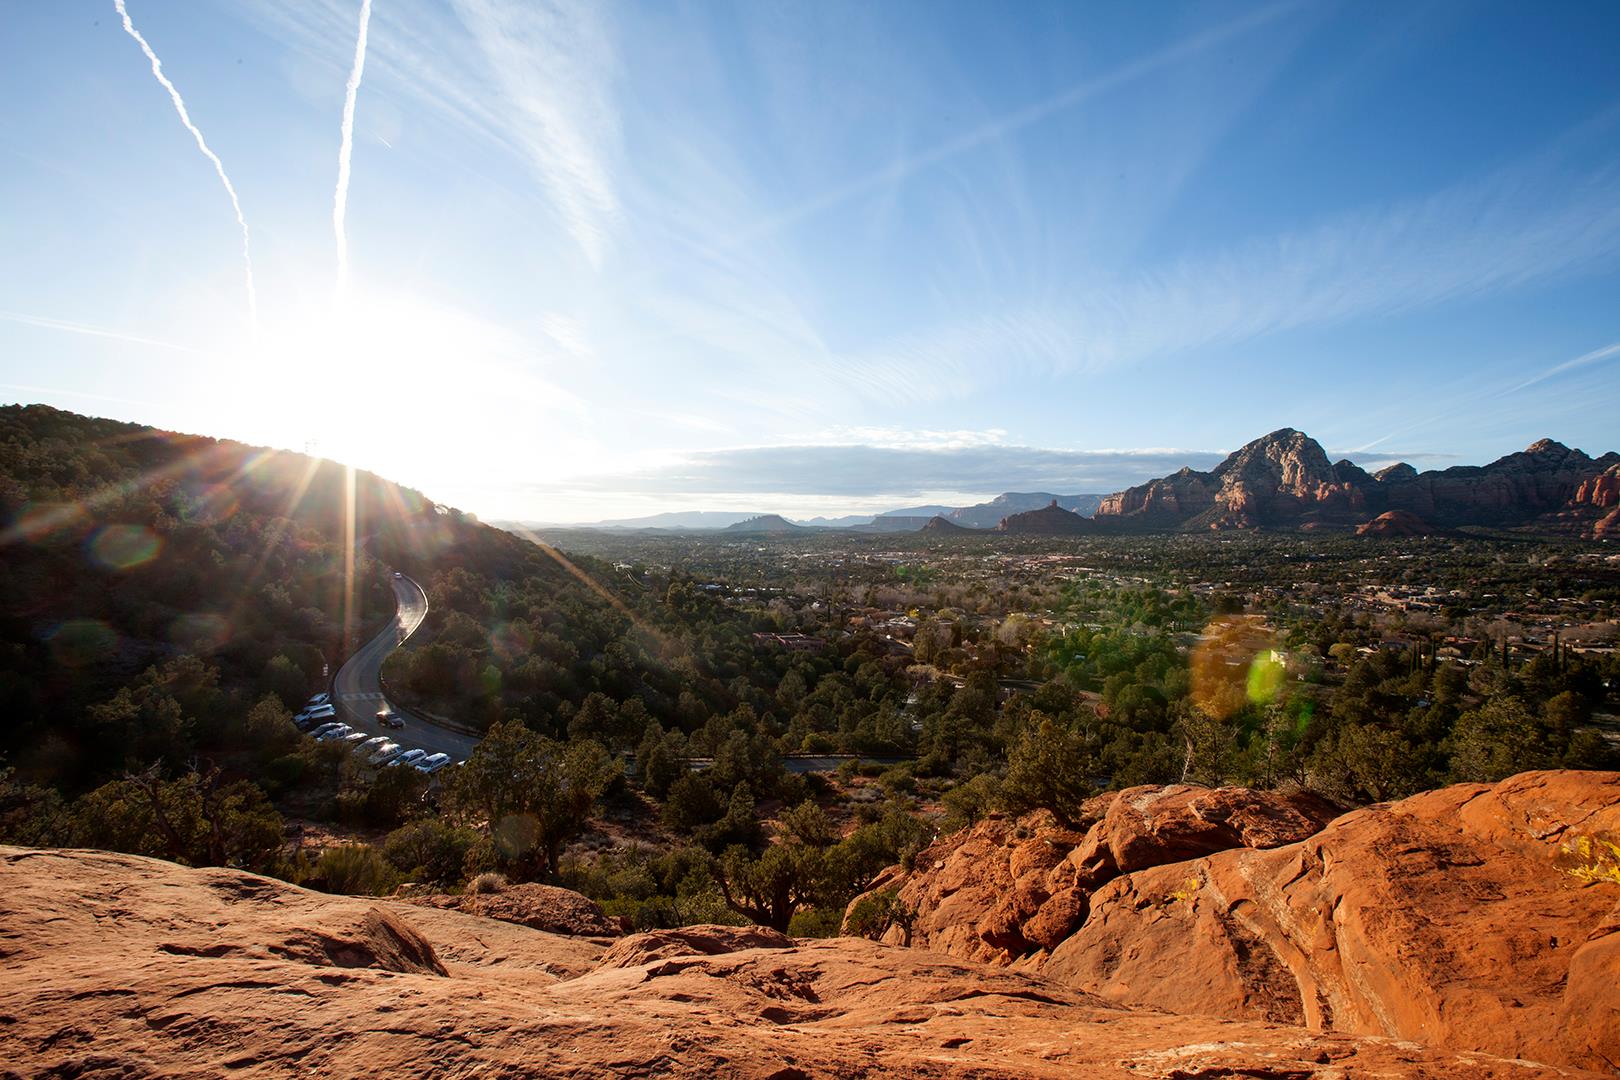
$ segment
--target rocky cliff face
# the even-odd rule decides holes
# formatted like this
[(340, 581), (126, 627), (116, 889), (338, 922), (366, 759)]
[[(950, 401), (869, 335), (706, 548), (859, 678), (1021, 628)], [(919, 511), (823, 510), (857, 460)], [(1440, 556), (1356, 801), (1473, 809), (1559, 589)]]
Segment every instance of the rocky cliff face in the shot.
[(796, 941), (759, 928), (695, 927), (622, 938), (610, 947), (508, 923), (392, 901), (326, 896), (233, 870), (194, 870), (130, 855), (0, 848), (0, 1050), (4, 1075), (97, 1078), (252, 1076), (755, 1077), (773, 1080), (874, 1077), (1087, 1078), (1122, 1080), (1249, 1076), (1302, 1080), (1374, 1076), (1517, 1080), (1565, 1074), (1521, 1061), (1257, 1022), (1178, 1016), (1111, 1003), (1038, 976), (855, 939)]
[(1320, 445), (1300, 431), (1285, 428), (1248, 443), (1207, 474), (1186, 469), (1176, 474), (1111, 496), (1098, 507), (1097, 518), (1133, 519), (1157, 527), (1221, 529), (1296, 526), (1308, 520), (1354, 521), (1366, 519), (1367, 474), (1347, 461), (1332, 465)]
[[(888, 880), (910, 904), (911, 939), (932, 949), (1011, 964), (1113, 1001), (1184, 1013), (1287, 1023), (1606, 1071), (1620, 1067), (1620, 884), (1603, 875), (1611, 864), (1599, 840), (1620, 841), (1620, 773), (1543, 772), (1522, 774), (1496, 785), (1460, 785), (1343, 815), (1318, 831), (1308, 807), (1287, 808), (1212, 791), (1205, 809), (1172, 788), (1158, 798), (1122, 793), (1082, 840), (1049, 822), (987, 823), (924, 854), (913, 874)], [(1043, 925), (1046, 906), (1018, 902), (1081, 880), (1105, 845), (1118, 871), (1089, 891), (1060, 940)], [(1179, 839), (1225, 806), (1234, 812), (1213, 836), (1226, 849), (1202, 855)], [(1240, 814), (1260, 814), (1260, 832), (1239, 828)]]
[(1188, 470), (1107, 497), (1096, 512), (1098, 522), (1145, 529), (1296, 528), (1313, 525), (1351, 525), (1365, 522), (1387, 511), (1400, 511), (1439, 526), (1477, 525), (1507, 527), (1540, 524), (1556, 528), (1566, 518), (1590, 525), (1604, 515), (1569, 511), (1571, 507), (1594, 507), (1594, 499), (1615, 499), (1620, 490), (1620, 476), (1605, 482), (1620, 460), (1615, 453), (1596, 459), (1548, 439), (1484, 466), (1462, 466), (1422, 474), (1402, 462), (1370, 476), (1348, 460), (1330, 464), (1320, 445), (1296, 429), (1282, 429), (1249, 443), (1207, 474)]
[(1285, 795), (1232, 788), (1215, 790), (1179, 785), (1131, 788), (1089, 800), (1076, 827), (1063, 826), (1044, 810), (1017, 820), (994, 816), (969, 829), (941, 838), (919, 855), (910, 874), (895, 868), (875, 882), (871, 891), (895, 890), (898, 907), (913, 914), (907, 922), (892, 924), (882, 941), (938, 950), (960, 957), (1002, 964), (1039, 964), (1044, 953), (1057, 947), (1086, 921), (1091, 895), (1120, 874), (1240, 846), (1273, 846), (1306, 838), (1338, 814), (1337, 808), (1311, 795)]

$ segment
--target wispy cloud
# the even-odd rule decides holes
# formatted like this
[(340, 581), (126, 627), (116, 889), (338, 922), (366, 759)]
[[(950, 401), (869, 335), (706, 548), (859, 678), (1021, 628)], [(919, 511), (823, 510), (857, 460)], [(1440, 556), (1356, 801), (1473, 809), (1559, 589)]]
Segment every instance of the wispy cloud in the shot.
[(733, 238), (733, 242), (745, 242), (860, 197), (884, 190), (913, 174), (971, 152), (1119, 88), (1165, 71), (1235, 38), (1254, 31), (1300, 9), (1300, 0), (1288, 0), (1259, 8), (1219, 26), (1185, 38), (1107, 72), (1075, 84), (1046, 99), (1018, 108), (926, 149), (899, 156), (879, 168), (849, 180), (768, 219), (754, 223)]
[(349, 267), (346, 217), (351, 170), (354, 122), (358, 91), (362, 82), (367, 49), (368, 32), (373, 0), (362, 0), (360, 11), (353, 64), (346, 85), (346, 93), (342, 116), (337, 181), (334, 195), (333, 220), (337, 256), (338, 290), (340, 296), (347, 288)]
[(1504, 393), (1515, 393), (1573, 370), (1588, 366), (1616, 356), (1620, 356), (1620, 341), (1591, 351), (1549, 368), (1509, 389)]
[[(369, 34), (366, 61), (376, 93), (407, 104), (414, 115), (512, 154), (535, 175), (564, 229), (594, 265), (604, 258), (621, 211), (613, 167), (618, 151), (620, 126), (612, 90), (620, 65), (606, 8), (583, 0), (453, 0), (449, 5), (418, 0), (389, 0), (386, 19)], [(254, 0), (246, 9), (291, 45), (323, 62), (334, 62), (332, 42), (346, 39), (354, 26), (352, 0), (311, 0), (295, 6), (275, 0)]]
[[(849, 386), (876, 396), (902, 392), (925, 399), (965, 395), (993, 376), (1090, 371), (1254, 340), (1265, 335), (1368, 317), (1386, 317), (1494, 295), (1612, 264), (1620, 251), (1620, 164), (1612, 160), (1590, 171), (1565, 172), (1554, 154), (1528, 164), (1422, 198), (1339, 216), (1314, 227), (1262, 238), (1225, 250), (1192, 254), (1146, 271), (1082, 282), (1056, 304), (992, 311), (913, 332), (835, 359), (830, 368)], [(1570, 365), (1609, 356), (1601, 352)]]
[(132, 344), (156, 347), (199, 356), (209, 355), (206, 351), (189, 346), (148, 336), (86, 323), (35, 316), (20, 313), (0, 311), (0, 320), (33, 327), (113, 340)]
[(620, 207), (609, 166), (620, 129), (608, 86), (616, 67), (615, 52), (602, 7), (582, 0), (548, 0), (545, 4), (504, 0), (455, 0), (455, 8), (485, 55), (494, 78), (501, 87), (511, 129), (540, 179), (546, 186), (567, 229), (594, 265), (602, 263)]
[(680, 454), (640, 469), (587, 477), (592, 487), (605, 492), (648, 493), (776, 494), (797, 496), (904, 497), (939, 491), (994, 494), (1007, 490), (1049, 490), (1062, 493), (1114, 491), (1189, 466), (1208, 469), (1223, 459), (1220, 453), (1192, 451), (1076, 451), (990, 444), (936, 448), (862, 445), (812, 445), (745, 447)]
[(161, 62), (153, 49), (136, 28), (126, 8), (125, 0), (113, 0), (116, 12), (121, 17), (124, 30), (139, 46), (149, 61), (154, 77), (167, 92), (182, 123), (193, 137), (200, 151), (212, 164), (231, 202), (242, 236), (242, 249), (247, 297), (251, 324), (256, 327), (258, 319), (256, 291), (254, 281), (249, 228), (244, 216), (238, 195), (219, 157), (209, 146), (200, 130), (192, 120), (183, 99), (174, 84), (163, 72)]

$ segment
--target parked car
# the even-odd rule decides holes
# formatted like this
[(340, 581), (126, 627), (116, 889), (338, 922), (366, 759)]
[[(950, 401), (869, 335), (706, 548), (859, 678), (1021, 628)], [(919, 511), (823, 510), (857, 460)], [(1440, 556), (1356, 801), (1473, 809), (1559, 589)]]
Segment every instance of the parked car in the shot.
[(390, 709), (385, 708), (377, 712), (376, 719), (381, 726), (391, 729), (402, 729), (405, 725), (404, 720), (396, 713)]
[(318, 739), (332, 731), (339, 728), (346, 727), (346, 725), (336, 722), (330, 722), (320, 725), (309, 732), (311, 736)]
[(424, 773), (433, 774), (451, 763), (450, 755), (443, 753), (436, 753), (414, 762), (414, 766)]
[(378, 735), (369, 737), (355, 746), (354, 751), (356, 755), (365, 757), (391, 741), (385, 736)]
[(331, 693), (323, 692), (312, 696), (308, 702), (308, 707), (314, 707), (330, 704)]
[(394, 760), (389, 762), (390, 766), (401, 765), (414, 765), (423, 759), (427, 756), (427, 751), (420, 749), (412, 749), (406, 751)]
[(381, 766), (399, 756), (404, 750), (399, 744), (389, 741), (375, 749), (366, 759), (368, 764), (375, 766)]
[(324, 733), (316, 733), (315, 738), (320, 741), (330, 741), (343, 738), (354, 730), (347, 724), (339, 724), (329, 730), (324, 730)]
[(307, 707), (295, 716), (294, 720), (307, 719), (316, 719), (334, 716), (336, 711), (334, 706), (326, 704)]
[(361, 745), (368, 739), (367, 732), (356, 731), (342, 737), (342, 741), (349, 743), (357, 749)]

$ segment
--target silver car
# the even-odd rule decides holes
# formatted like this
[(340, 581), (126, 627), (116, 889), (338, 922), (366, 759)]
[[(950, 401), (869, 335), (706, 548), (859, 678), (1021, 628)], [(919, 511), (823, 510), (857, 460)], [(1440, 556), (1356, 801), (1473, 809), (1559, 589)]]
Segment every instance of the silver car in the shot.
[(357, 755), (367, 756), (391, 741), (387, 737), (378, 735), (367, 738), (356, 746), (354, 751)]
[(396, 743), (389, 741), (376, 748), (366, 759), (368, 764), (375, 766), (381, 766), (399, 756), (404, 750)]
[(428, 774), (434, 773), (450, 764), (452, 758), (446, 753), (435, 753), (415, 762), (414, 766), (421, 771)]
[(407, 751), (389, 763), (391, 765), (415, 765), (427, 756), (427, 751), (420, 749), (412, 749)]

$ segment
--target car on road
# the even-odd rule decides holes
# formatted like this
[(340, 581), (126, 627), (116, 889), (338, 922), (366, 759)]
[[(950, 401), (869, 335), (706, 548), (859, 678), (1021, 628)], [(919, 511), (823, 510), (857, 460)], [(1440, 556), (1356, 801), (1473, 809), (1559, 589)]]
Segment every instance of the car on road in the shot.
[(414, 765), (427, 756), (427, 751), (420, 749), (412, 749), (406, 751), (388, 764), (391, 766), (406, 765)]
[(396, 571), (392, 574), (395, 579), (402, 579), (403, 577), (402, 572)]
[(379, 725), (391, 729), (402, 729), (405, 725), (403, 718), (389, 708), (385, 708), (377, 712), (376, 719)]
[(353, 729), (348, 724), (338, 724), (329, 730), (324, 729), (314, 735), (318, 741), (330, 741), (340, 739), (352, 733)]
[(433, 774), (451, 763), (450, 755), (443, 753), (435, 753), (415, 762), (414, 766), (424, 773)]
[(367, 763), (374, 766), (381, 766), (392, 760), (403, 753), (403, 748), (396, 743), (389, 741), (378, 747), (366, 758)]

